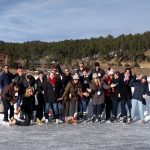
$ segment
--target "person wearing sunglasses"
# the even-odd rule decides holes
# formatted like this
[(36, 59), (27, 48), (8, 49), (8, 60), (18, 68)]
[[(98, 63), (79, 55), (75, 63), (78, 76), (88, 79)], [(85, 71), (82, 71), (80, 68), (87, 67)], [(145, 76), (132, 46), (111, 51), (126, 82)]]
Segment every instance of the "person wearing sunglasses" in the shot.
[(24, 99), (23, 97), (23, 102), (21, 106), (21, 109), (23, 113), (24, 117), (24, 121), (21, 121), (13, 118), (9, 124), (12, 125), (17, 124), (15, 125), (22, 126), (29, 126), (31, 122), (32, 116), (32, 112), (33, 112), (32, 108), (34, 101), (34, 91), (32, 87), (28, 87), (25, 92)]

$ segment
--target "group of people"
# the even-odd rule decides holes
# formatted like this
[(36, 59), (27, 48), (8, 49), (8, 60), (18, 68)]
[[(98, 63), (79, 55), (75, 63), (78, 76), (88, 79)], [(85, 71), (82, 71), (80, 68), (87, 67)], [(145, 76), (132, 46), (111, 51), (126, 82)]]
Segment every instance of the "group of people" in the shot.
[[(105, 118), (104, 121), (109, 122), (115, 122), (122, 119), (123, 123), (130, 123), (134, 122), (135, 118), (136, 105), (138, 105), (140, 116), (141, 123), (144, 124), (144, 118), (143, 105), (146, 105), (146, 96), (150, 94), (148, 86), (147, 77), (143, 75), (132, 75), (132, 72), (130, 68), (126, 68), (124, 72), (122, 73), (119, 72), (110, 67), (105, 71), (101, 68), (99, 63), (95, 62), (94, 68), (90, 70), (86, 67), (85, 67), (83, 62), (79, 62), (79, 68), (72, 73), (67, 67), (63, 71), (59, 65), (60, 64), (52, 64), (49, 74), (44, 74), (43, 71), (38, 71), (38, 77), (36, 78), (30, 74), (25, 74), (22, 68), (18, 66), (17, 72), (14, 76), (9, 70), (9, 66), (5, 65), (1, 74), (0, 79), (1, 99), (3, 103), (4, 109), (4, 115), (3, 122), (9, 122), (10, 125), (14, 124), (22, 126), (27, 126), (34, 122), (37, 124), (42, 124), (43, 120), (47, 123), (51, 121), (53, 122), (60, 123), (75, 124), (81, 121), (90, 121), (94, 123), (97, 122), (101, 123), (102, 119), (102, 114), (105, 114)], [(92, 117), (88, 113), (88, 107), (91, 100), (92, 106)], [(121, 112), (119, 116), (118, 107), (120, 103), (121, 108)], [(131, 87), (134, 87), (134, 92), (131, 91)], [(17, 119), (14, 116), (15, 114), (19, 116)], [(14, 111), (14, 105), (16, 105), (16, 109)]]

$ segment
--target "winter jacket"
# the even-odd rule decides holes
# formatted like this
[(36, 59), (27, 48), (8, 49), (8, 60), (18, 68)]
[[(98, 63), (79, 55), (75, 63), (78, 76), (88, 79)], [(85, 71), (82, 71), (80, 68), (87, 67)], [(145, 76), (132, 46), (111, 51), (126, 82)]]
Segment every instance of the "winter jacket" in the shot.
[(1, 96), (2, 98), (10, 102), (14, 103), (18, 100), (18, 96), (15, 96), (15, 92), (16, 93), (14, 89), (12, 82), (10, 85), (6, 85), (2, 91)]
[[(112, 79), (110, 77), (106, 77), (104, 80), (106, 84), (110, 86), (111, 82)], [(105, 96), (110, 96), (110, 88), (109, 88), (105, 90)]]
[(92, 82), (91, 87), (92, 92), (91, 90), (92, 98), (92, 104), (95, 105), (103, 104), (105, 101), (105, 89), (111, 88), (109, 87), (111, 86), (107, 86), (105, 82), (102, 80), (101, 80), (100, 84), (101, 82), (101, 84), (97, 86), (95, 86)]
[(110, 97), (111, 95), (112, 100), (128, 100), (129, 99), (129, 95), (124, 82), (120, 79), (122, 78), (115, 79), (113, 78), (111, 82), (112, 85), (112, 83), (117, 85), (115, 86), (117, 87), (111, 88), (110, 93)]
[(7, 73), (3, 72), (0, 77), (0, 85), (2, 89), (7, 85), (9, 85), (12, 81), (14, 77), (12, 73), (10, 72)]
[(125, 76), (123, 72), (120, 77), (121, 79), (124, 83), (125, 88), (126, 88), (129, 100), (130, 99), (132, 99), (132, 95), (131, 86), (129, 86), (129, 84), (131, 80), (133, 77), (131, 74), (128, 81), (124, 81)]
[(73, 81), (69, 81), (66, 87), (62, 97), (63, 98), (63, 102), (68, 101), (66, 100), (70, 100), (77, 101), (79, 96), (81, 97), (82, 95), (82, 88), (80, 82), (79, 82), (76, 84), (73, 83)]
[(136, 80), (135, 76), (130, 82), (129, 84), (130, 86), (135, 88), (132, 96), (132, 99), (136, 99), (137, 100), (142, 101), (143, 104), (146, 105), (146, 102), (144, 98), (143, 99), (143, 95), (148, 94), (146, 95), (150, 96), (150, 92), (149, 89), (148, 84), (141, 83), (140, 81)]
[(32, 115), (32, 110), (33, 112), (35, 105), (34, 107), (35, 103), (35, 99), (34, 96), (28, 96), (30, 97), (25, 97), (23, 98), (23, 102), (21, 106), (21, 111), (22, 109), (23, 113)]
[(55, 85), (53, 85), (48, 81), (44, 83), (44, 97), (46, 104), (47, 102), (50, 103), (55, 103), (53, 102), (57, 103), (58, 102), (57, 99), (61, 96), (63, 88), (62, 83), (60, 79), (56, 79), (56, 81)]

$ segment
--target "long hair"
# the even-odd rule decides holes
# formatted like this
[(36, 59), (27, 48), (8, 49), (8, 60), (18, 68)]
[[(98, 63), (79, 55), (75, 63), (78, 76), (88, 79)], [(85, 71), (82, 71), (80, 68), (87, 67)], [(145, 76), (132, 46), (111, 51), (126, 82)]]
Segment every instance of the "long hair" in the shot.
[(35, 90), (31, 87), (28, 87), (25, 92), (25, 97), (29, 97), (31, 95), (29, 94), (31, 90), (33, 91)]
[(132, 71), (131, 68), (127, 67), (129, 68), (125, 68), (124, 74), (128, 69), (131, 76), (132, 75)]
[[(95, 80), (94, 79), (92, 79), (92, 84), (94, 87), (100, 86), (101, 85), (101, 81), (100, 80), (98, 77), (95, 83)], [(97, 82), (97, 83), (96, 83)]]

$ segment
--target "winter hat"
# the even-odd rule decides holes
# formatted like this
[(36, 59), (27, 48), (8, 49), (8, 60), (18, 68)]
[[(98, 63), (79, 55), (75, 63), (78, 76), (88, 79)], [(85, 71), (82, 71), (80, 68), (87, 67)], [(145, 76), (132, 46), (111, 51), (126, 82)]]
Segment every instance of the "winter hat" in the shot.
[(93, 73), (92, 78), (95, 79), (93, 78), (98, 78), (98, 77), (97, 73)]
[(75, 80), (79, 80), (79, 76), (76, 72), (73, 76), (74, 81)]
[(111, 69), (108, 74), (109, 75), (113, 75), (114, 73), (113, 69), (112, 71)]

